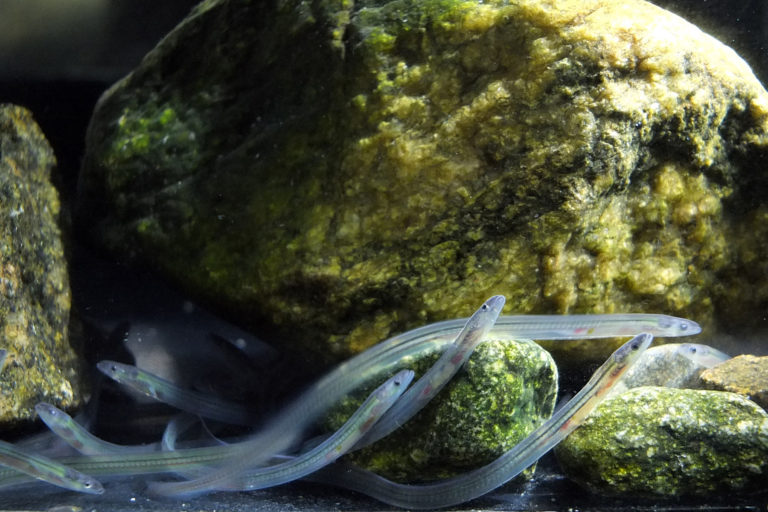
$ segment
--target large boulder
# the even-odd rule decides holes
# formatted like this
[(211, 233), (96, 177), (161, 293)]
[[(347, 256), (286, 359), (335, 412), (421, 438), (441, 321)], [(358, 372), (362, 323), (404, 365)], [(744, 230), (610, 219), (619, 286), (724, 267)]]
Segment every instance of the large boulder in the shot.
[(68, 330), (70, 306), (70, 293), (67, 269), (58, 221), (60, 205), (57, 192), (50, 181), (52, 168), (57, 164), (53, 152), (29, 111), (21, 107), (5, 104), (0, 106), (0, 331), (3, 335), (0, 348), (8, 350), (8, 358), (0, 373), (0, 422), (34, 418), (34, 404), (44, 400), (65, 408), (79, 405), (83, 399), (83, 371), (76, 353), (69, 341)]
[[(493, 293), (506, 294), (509, 313), (655, 311), (692, 317), (709, 329), (755, 329), (768, 294), (768, 277), (761, 262), (768, 250), (767, 174), (768, 94), (737, 54), (680, 18), (641, 0), (518, 1), (433, 0), (292, 0), (284, 1), (206, 0), (147, 56), (138, 68), (102, 96), (89, 128), (80, 192), (79, 217), (95, 239), (119, 255), (141, 257), (232, 318), (326, 362), (338, 360), (412, 326), (466, 314)], [(599, 341), (595, 358), (606, 356), (613, 347)]]

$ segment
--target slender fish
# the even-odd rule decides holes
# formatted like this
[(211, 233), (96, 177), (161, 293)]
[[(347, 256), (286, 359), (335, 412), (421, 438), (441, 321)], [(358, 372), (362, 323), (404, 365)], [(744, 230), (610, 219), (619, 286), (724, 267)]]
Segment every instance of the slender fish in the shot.
[[(183, 475), (199, 471), (201, 467), (215, 465), (223, 462), (229, 457), (242, 452), (242, 447), (236, 443), (220, 446), (184, 449), (147, 453), (101, 454), (84, 457), (63, 457), (56, 460), (70, 467), (93, 474), (105, 476), (132, 475), (173, 472)], [(372, 393), (363, 405), (357, 410), (346, 424), (343, 432), (334, 434), (335, 442), (329, 438), (324, 444), (332, 460), (340, 455), (333, 455), (339, 447), (344, 450), (347, 445), (355, 442), (374, 424), (373, 420), (385, 412), (404, 391), (413, 378), (413, 371), (403, 369)], [(4, 487), (30, 482), (29, 478), (16, 472), (0, 469), (0, 486)], [(301, 457), (310, 457), (309, 452)], [(355, 431), (360, 426), (361, 432)], [(91, 443), (91, 448), (97, 447)]]
[(396, 483), (370, 472), (347, 465), (327, 468), (313, 475), (312, 479), (358, 491), (386, 503), (407, 509), (430, 509), (446, 507), (469, 501), (493, 490), (512, 479), (537, 460), (579, 426), (591, 411), (604, 399), (611, 388), (648, 347), (653, 337), (649, 334), (643, 333), (633, 338), (618, 349), (594, 374), (582, 390), (548, 420), (538, 427), (520, 443), (488, 465), (458, 476), (423, 485), (412, 485)]
[(0, 464), (4, 465), (19, 471), (39, 480), (45, 481), (54, 485), (75, 491), (92, 494), (101, 494), (104, 490), (100, 482), (93, 478), (74, 469), (46, 457), (27, 452), (7, 442), (0, 441)]
[[(412, 358), (444, 349), (453, 342), (467, 319), (440, 322), (419, 328), (391, 338), (342, 363), (314, 384), (257, 433), (237, 445), (241, 450), (234, 456), (228, 457), (226, 465), (207, 478), (209, 490), (215, 490), (238, 474), (267, 460), (274, 455), (285, 452), (297, 443), (305, 429), (341, 398), (382, 372), (390, 371)], [(569, 316), (543, 315), (501, 316), (487, 336), (520, 337), (537, 339), (580, 339), (594, 337), (610, 337), (646, 331), (651, 335), (674, 336), (695, 334), (701, 330), (698, 324), (689, 320), (663, 315), (641, 314), (620, 314), (616, 315), (577, 315)]]
[[(238, 481), (234, 487), (228, 486), (229, 490), (255, 490), (282, 484), (301, 478), (331, 463), (350, 450), (396, 401), (404, 393), (414, 376), (414, 372), (410, 370), (402, 370), (383, 384), (372, 393), (339, 430), (314, 448), (290, 461), (250, 471), (246, 479)], [(208, 489), (199, 489), (197, 480), (182, 482), (154, 482), (150, 484), (150, 491), (162, 495), (193, 495)]]
[(359, 449), (375, 442), (391, 433), (417, 414), (450, 380), (467, 360), (495, 323), (505, 303), (505, 296), (498, 295), (490, 298), (469, 318), (454, 342), (446, 349), (438, 360), (404, 395), (358, 443), (354, 449)]
[(679, 345), (678, 350), (679, 354), (691, 360), (698, 365), (705, 368), (711, 368), (732, 358), (729, 355), (713, 347), (707, 345), (692, 343), (684, 343)]
[(661, 386), (673, 388), (694, 388), (699, 387), (699, 376), (702, 371), (728, 358), (728, 356), (713, 348), (704, 345), (691, 343), (681, 344), (670, 343), (653, 347), (647, 350), (632, 368), (626, 373), (621, 382), (614, 386), (611, 395), (618, 395), (629, 389), (642, 386)]
[(117, 382), (157, 400), (168, 404), (190, 413), (227, 423), (250, 426), (258, 423), (258, 418), (246, 407), (236, 404), (230, 403), (213, 396), (181, 388), (169, 381), (131, 365), (107, 360), (97, 362), (97, 368), (103, 373)]
[[(249, 440), (237, 444), (244, 448), (238, 455), (229, 458), (221, 468), (182, 484), (175, 484), (173, 488), (167, 487), (162, 491), (166, 496), (176, 492), (183, 495), (191, 492), (198, 493), (226, 488), (230, 482), (270, 457), (281, 452), (295, 441), (302, 432), (295, 427), (297, 423), (303, 427), (307, 424), (308, 418), (314, 419), (317, 415), (350, 391), (365, 382), (373, 375), (380, 372), (382, 368), (367, 368), (365, 373), (353, 366), (346, 370), (342, 364), (336, 371), (347, 374), (347, 380), (355, 382), (352, 386), (347, 382), (337, 380), (325, 393), (321, 393), (317, 385), (309, 390), (297, 403), (305, 412), (304, 417), (299, 416), (299, 409), (289, 407), (286, 413)], [(462, 332), (466, 335), (458, 341), (466, 341), (465, 345), (458, 349), (459, 344), (454, 344), (447, 359), (441, 357), (433, 367), (436, 371), (429, 370), (415, 395), (404, 397), (411, 401), (418, 397), (417, 403), (404, 405), (398, 412), (398, 417), (388, 419), (377, 439), (397, 428), (402, 417), (414, 415), (425, 403), (424, 397), (431, 398), (429, 386), (431, 381), (441, 387), (470, 353), (469, 346), (473, 348), (496, 319), (502, 308), (505, 300), (503, 296), (494, 296), (484, 303), (475, 315), (464, 323), (470, 326)], [(318, 403), (323, 404), (323, 409), (316, 408)], [(398, 358), (391, 363), (399, 363), (402, 358)]]
[(156, 451), (159, 447), (158, 442), (146, 445), (119, 445), (105, 441), (92, 434), (86, 429), (75, 421), (69, 414), (50, 404), (42, 402), (35, 405), (35, 410), (42, 421), (57, 435), (68, 444), (81, 453), (87, 455), (142, 453)]
[[(667, 315), (655, 314), (585, 314), (581, 315), (501, 315), (490, 332), (489, 337), (519, 338), (538, 340), (555, 340), (588, 339), (627, 336), (633, 336), (641, 332), (649, 333), (656, 337), (674, 337), (694, 335), (701, 332), (701, 328), (696, 322), (686, 319)], [(453, 319), (428, 325), (408, 332), (394, 338), (403, 341), (417, 339), (441, 339), (455, 335), (465, 323), (467, 319)]]
[[(192, 473), (196, 474), (202, 468), (207, 468), (210, 472), (210, 466), (221, 462), (238, 451), (238, 447), (232, 445), (222, 446), (182, 449), (174, 451), (162, 451), (150, 453), (112, 454), (56, 457), (55, 461), (68, 467), (91, 475), (104, 476), (128, 476), (167, 473), (177, 473), (184, 475)], [(27, 483), (33, 480), (29, 477), (14, 470), (0, 468), (0, 488), (4, 488)]]
[(161, 441), (161, 449), (164, 451), (172, 451), (176, 449), (176, 443), (180, 435), (186, 431), (199, 421), (199, 417), (185, 412), (182, 412), (172, 418), (167, 425), (164, 431)]
[[(204, 464), (215, 464), (248, 450), (258, 450), (254, 456), (254, 464), (268, 460), (270, 455), (283, 451), (289, 446), (294, 445), (309, 424), (347, 393), (381, 372), (390, 370), (414, 357), (441, 350), (450, 345), (464, 322), (460, 320), (451, 320), (419, 328), (386, 340), (337, 367), (307, 390), (262, 431), (252, 436), (246, 445), (240, 444), (184, 450), (149, 455), (103, 456), (83, 458), (79, 457), (63, 459), (69, 464), (81, 470), (97, 474), (132, 474), (174, 471), (184, 472)], [(543, 316), (501, 317), (488, 336), (523, 337), (543, 339), (563, 339), (614, 336), (646, 329), (659, 336), (677, 336), (697, 333), (701, 330), (695, 322), (664, 315), (630, 315), (578, 315), (576, 321), (570, 316)], [(0, 484), (23, 481), (25, 477), (11, 474), (7, 471), (0, 471)]]

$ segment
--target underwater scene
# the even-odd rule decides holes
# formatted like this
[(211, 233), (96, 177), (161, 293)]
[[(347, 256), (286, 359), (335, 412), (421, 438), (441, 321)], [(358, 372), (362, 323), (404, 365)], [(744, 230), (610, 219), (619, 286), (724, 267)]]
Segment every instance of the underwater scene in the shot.
[(768, 5), (758, 2), (658, 0), (1, 0), (0, 5), (0, 333), (0, 510), (48, 511), (589, 510), (765, 510), (768, 499), (768, 103)]

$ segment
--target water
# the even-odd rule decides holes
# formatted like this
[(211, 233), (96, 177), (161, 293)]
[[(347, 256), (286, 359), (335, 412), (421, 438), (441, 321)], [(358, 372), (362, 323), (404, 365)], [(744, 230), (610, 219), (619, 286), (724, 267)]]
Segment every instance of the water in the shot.
[[(28, 23), (29, 31), (0, 30), (2, 34), (20, 34), (19, 39), (0, 39), (0, 100), (14, 102), (31, 107), (56, 149), (60, 164), (64, 205), (71, 203), (87, 120), (98, 95), (114, 80), (133, 67), (141, 56), (195, 2), (164, 2), (161, 9), (153, 1), (138, 7), (129, 1), (117, 7), (94, 0), (68, 3), (70, 10), (48, 11), (47, 22)], [(102, 263), (86, 252), (74, 261), (73, 298), (87, 320), (111, 345), (103, 344), (90, 355), (95, 360), (119, 354), (169, 378), (196, 385), (195, 376), (211, 358), (219, 358), (210, 337), (214, 333), (255, 359), (281, 362), (280, 355), (258, 339), (199, 307), (148, 276), (144, 279), (136, 269), (127, 273)], [(170, 506), (183, 510), (391, 510), (379, 503), (354, 494), (307, 484), (296, 484), (257, 493), (217, 493), (190, 501), (172, 502), (150, 499), (143, 490), (143, 478), (107, 482), (107, 494), (97, 497), (74, 494), (43, 486), (0, 494), (0, 507), (5, 509), (54, 510), (164, 510)], [(617, 500), (590, 495), (558, 475), (554, 462), (546, 458), (535, 481), (522, 487), (510, 486), (459, 509), (481, 508), (489, 510), (607, 509), (662, 510), (764, 510), (764, 497), (722, 497), (719, 502), (711, 500)], [(767, 8), (758, 2), (741, 3), (709, 16), (711, 2), (677, 3), (672, 9), (698, 19), (748, 59), (765, 83), (767, 65), (764, 28), (768, 22)], [(23, 25), (22, 4), (35, 13), (58, 2), (25, 0), (0, 4), (0, 21), (16, 27)], [(104, 412), (102, 431), (117, 440), (128, 442), (131, 435), (138, 437), (154, 432), (162, 423), (142, 425), (138, 436), (136, 424), (122, 429), (120, 424)], [(166, 24), (147, 28), (147, 21), (160, 18), (158, 9), (165, 13)], [(288, 379), (297, 386), (310, 375), (298, 371)], [(761, 339), (744, 346), (745, 350), (761, 350)], [(227, 365), (232, 362), (222, 358), (217, 364)], [(159, 410), (158, 417), (164, 418), (168, 410)], [(290, 390), (285, 388), (280, 396), (289, 396)], [(126, 404), (112, 403), (118, 410)], [(52, 54), (51, 47), (62, 50)]]

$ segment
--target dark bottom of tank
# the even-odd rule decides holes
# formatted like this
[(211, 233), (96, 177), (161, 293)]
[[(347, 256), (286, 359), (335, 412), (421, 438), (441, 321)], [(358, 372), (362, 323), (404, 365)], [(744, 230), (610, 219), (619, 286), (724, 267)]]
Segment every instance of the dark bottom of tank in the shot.
[[(20, 488), (0, 494), (0, 512), (21, 510), (58, 512), (73, 511), (108, 511), (112, 512), (186, 510), (198, 512), (229, 511), (233, 512), (308, 511), (379, 511), (400, 510), (358, 494), (315, 484), (299, 482), (258, 492), (216, 493), (185, 500), (158, 499), (149, 497), (145, 490), (146, 477), (105, 481), (105, 494), (98, 496), (74, 493), (40, 485)], [(648, 499), (644, 498), (624, 499), (600, 497), (583, 490), (557, 473), (556, 463), (550, 454), (541, 461), (535, 479), (522, 485), (510, 484), (484, 497), (450, 509), (455, 510), (528, 511), (565, 510), (574, 512), (588, 510), (613, 511), (702, 511), (767, 510), (768, 494), (742, 496), (735, 494), (703, 499)]]

